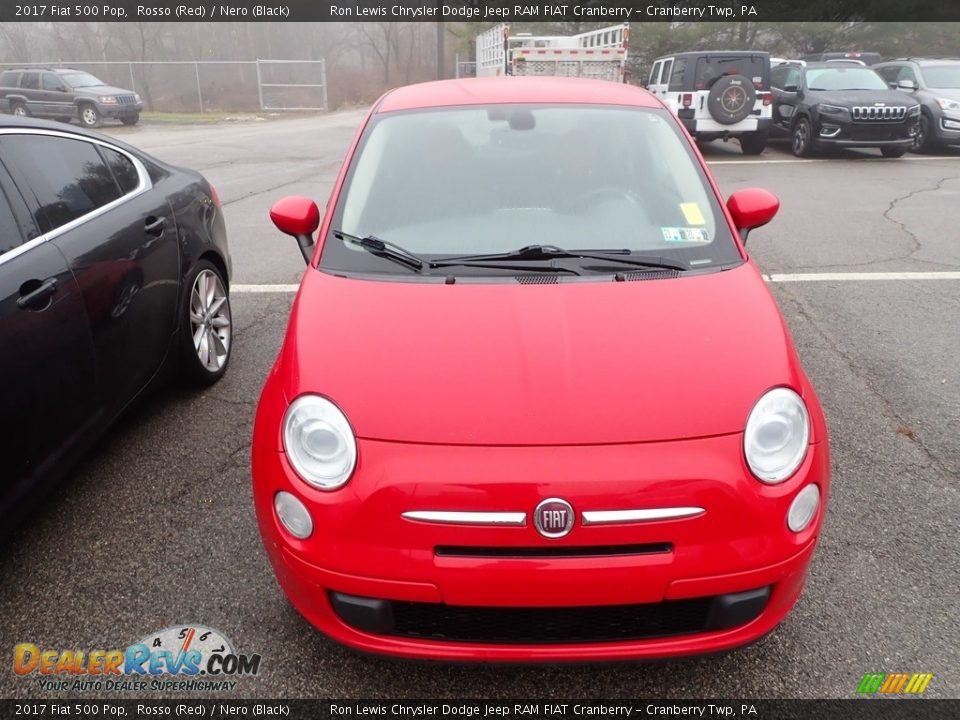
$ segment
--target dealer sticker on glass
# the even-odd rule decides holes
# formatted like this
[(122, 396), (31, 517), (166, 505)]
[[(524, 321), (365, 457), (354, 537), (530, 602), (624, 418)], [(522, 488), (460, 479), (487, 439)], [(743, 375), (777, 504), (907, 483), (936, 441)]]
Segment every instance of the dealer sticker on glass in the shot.
[(708, 232), (703, 228), (687, 227), (661, 227), (662, 233), (665, 242), (710, 243)]

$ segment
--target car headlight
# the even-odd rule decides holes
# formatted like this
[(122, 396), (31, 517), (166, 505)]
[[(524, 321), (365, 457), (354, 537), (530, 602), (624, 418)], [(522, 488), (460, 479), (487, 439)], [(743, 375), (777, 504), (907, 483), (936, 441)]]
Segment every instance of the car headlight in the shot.
[(99, 96), (98, 101), (102, 104), (116, 104), (119, 102), (115, 96)]
[(819, 104), (818, 108), (821, 113), (829, 115), (841, 115), (849, 112), (848, 108), (826, 104)]
[(920, 105), (918, 104), (908, 108), (907, 115), (910, 117), (918, 117), (921, 112)]
[(960, 112), (960, 101), (953, 100), (945, 98), (936, 98), (935, 102), (939, 105), (942, 110), (947, 111)]
[(303, 395), (294, 400), (286, 411), (283, 422), (283, 444), (292, 467), (303, 480), (321, 490), (334, 490), (344, 485), (350, 478), (356, 465), (357, 453), (356, 439), (347, 418), (335, 404), (325, 398), (315, 395)]
[(744, 435), (744, 448), (746, 460), (751, 471), (762, 482), (774, 484), (784, 481), (796, 471), (806, 455), (810, 433), (808, 412), (803, 401), (798, 394), (788, 388), (775, 388), (762, 396), (749, 414)]
[(137, 93), (135, 93), (134, 96), (135, 102), (138, 103), (142, 102), (141, 96)]

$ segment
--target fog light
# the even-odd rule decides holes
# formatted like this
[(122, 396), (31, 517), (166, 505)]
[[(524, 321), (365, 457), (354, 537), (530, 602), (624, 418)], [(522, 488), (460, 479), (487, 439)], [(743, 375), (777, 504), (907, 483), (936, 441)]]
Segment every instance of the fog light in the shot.
[(841, 129), (840, 127), (832, 126), (824, 126), (820, 131), (820, 136), (828, 138), (836, 137), (840, 133)]
[(812, 483), (798, 493), (790, 507), (787, 518), (787, 525), (791, 531), (798, 533), (806, 529), (815, 516), (819, 505), (820, 495), (818, 486)]
[(943, 127), (946, 129), (960, 129), (960, 121), (951, 120), (944, 118), (942, 120)]
[(307, 539), (313, 532), (313, 523), (310, 515), (304, 504), (291, 493), (282, 491), (275, 494), (274, 505), (277, 516), (283, 526), (290, 534), (299, 539)]

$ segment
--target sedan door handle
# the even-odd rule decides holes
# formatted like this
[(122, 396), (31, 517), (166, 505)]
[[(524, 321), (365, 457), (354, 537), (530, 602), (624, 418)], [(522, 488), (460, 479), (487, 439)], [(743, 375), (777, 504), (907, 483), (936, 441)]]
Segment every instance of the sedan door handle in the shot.
[(164, 232), (166, 220), (164, 217), (159, 217), (151, 216), (146, 219), (144, 229), (147, 234), (153, 235), (159, 237)]
[(40, 301), (44, 300), (53, 294), (57, 288), (57, 278), (49, 278), (33, 290), (20, 296), (17, 301), (18, 308), (23, 309), (29, 309), (40, 305)]

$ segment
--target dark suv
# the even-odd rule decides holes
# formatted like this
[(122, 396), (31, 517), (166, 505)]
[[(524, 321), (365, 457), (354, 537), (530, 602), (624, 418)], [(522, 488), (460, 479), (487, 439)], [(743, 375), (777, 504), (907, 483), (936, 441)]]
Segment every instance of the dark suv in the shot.
[(794, 154), (803, 157), (829, 146), (840, 147), (879, 147), (884, 157), (900, 157), (913, 145), (920, 115), (920, 104), (903, 93), (892, 90), (872, 68), (825, 62), (817, 63), (779, 65), (771, 71), (771, 90), (773, 94), (773, 124), (776, 132), (790, 135)]
[(20, 116), (32, 116), (58, 119), (68, 121), (76, 116), (85, 127), (98, 127), (104, 118), (117, 118), (126, 125), (135, 125), (138, 121), (143, 104), (139, 95), (131, 91), (107, 85), (89, 73), (77, 70), (58, 68), (26, 68), (3, 71), (0, 75), (0, 110)]
[(907, 94), (921, 104), (921, 117), (914, 149), (924, 152), (935, 152), (947, 145), (960, 144), (960, 59), (909, 58), (887, 62), (873, 67), (892, 87)]

